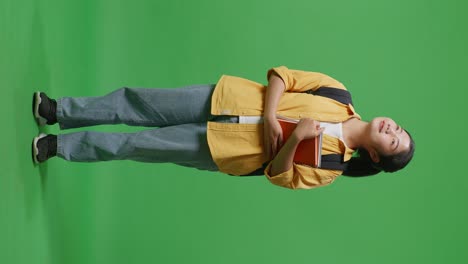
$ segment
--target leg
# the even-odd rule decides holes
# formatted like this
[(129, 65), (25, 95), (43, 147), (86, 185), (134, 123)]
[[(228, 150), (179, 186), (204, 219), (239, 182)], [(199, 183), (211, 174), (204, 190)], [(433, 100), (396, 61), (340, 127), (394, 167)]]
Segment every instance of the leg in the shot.
[(213, 161), (208, 146), (206, 134), (206, 123), (199, 123), (195, 124), (187, 124), (148, 130), (135, 133), (113, 133), (91, 132), (81, 132), (58, 135), (57, 140), (57, 155), (65, 160), (83, 162), (90, 162), (116, 160), (131, 160), (143, 162), (164, 163), (173, 163), (183, 166), (192, 167), (204, 170), (217, 171), (218, 169), (216, 165)]
[(101, 124), (123, 124), (139, 126), (158, 127), (162, 127), (190, 123), (200, 123), (208, 121), (210, 118), (211, 96), (214, 89), (215, 85), (199, 85), (181, 88), (169, 89), (139, 88), (121, 88), (107, 95), (99, 97), (81, 97), (77, 98), (67, 97), (61, 98), (57, 100), (57, 119), (61, 129), (98, 125)]

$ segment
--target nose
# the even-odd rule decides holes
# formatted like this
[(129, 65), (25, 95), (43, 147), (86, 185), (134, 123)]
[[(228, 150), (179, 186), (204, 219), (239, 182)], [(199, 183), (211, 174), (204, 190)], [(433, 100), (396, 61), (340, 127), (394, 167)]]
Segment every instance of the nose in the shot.
[(388, 123), (387, 128), (385, 132), (387, 134), (395, 135), (393, 134), (395, 134), (395, 130), (391, 127), (390, 128), (390, 123), (389, 125)]

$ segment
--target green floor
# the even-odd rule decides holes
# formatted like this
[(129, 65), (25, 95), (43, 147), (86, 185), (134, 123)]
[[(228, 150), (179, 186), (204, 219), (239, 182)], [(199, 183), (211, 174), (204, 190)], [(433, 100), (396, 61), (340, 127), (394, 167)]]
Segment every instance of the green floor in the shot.
[[(466, 80), (468, 65), (467, 4), (461, 0), (433, 1), (374, 1), (368, 0), (346, 1), (249, 1), (245, 0), (227, 1), (90, 0), (78, 1), (0, 0), (0, 81), (2, 104), (0, 199), (0, 263), (72, 264), (79, 263), (358, 263), (468, 263), (468, 226), (468, 180), (463, 166), (467, 148), (465, 130)], [(291, 68), (325, 72), (344, 83), (353, 94), (357, 111), (366, 119), (381, 115), (394, 117), (414, 135), (417, 146), (415, 160), (406, 170), (393, 174), (361, 179), (338, 178), (332, 186), (306, 191), (292, 191), (273, 186), (263, 177), (243, 179), (163, 164), (142, 164), (130, 162), (111, 162), (96, 164), (78, 164), (56, 159), (35, 167), (30, 160), (30, 140), (41, 131), (59, 133), (57, 126), (39, 130), (31, 116), (31, 98), (33, 91), (43, 90), (53, 97), (102, 95), (122, 86), (141, 87), (176, 87), (190, 84), (215, 83), (221, 74), (238, 75), (264, 83), (268, 68), (285, 64)], [(121, 126), (103, 126), (90, 129), (101, 131), (136, 131), (140, 129)]]

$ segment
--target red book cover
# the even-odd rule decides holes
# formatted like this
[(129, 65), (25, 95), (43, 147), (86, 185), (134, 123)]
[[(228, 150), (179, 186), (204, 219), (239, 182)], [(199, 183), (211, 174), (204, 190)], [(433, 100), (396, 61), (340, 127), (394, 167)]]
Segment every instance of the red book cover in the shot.
[[(311, 139), (307, 139), (300, 142), (296, 150), (293, 161), (298, 164), (308, 165), (316, 168), (320, 167), (321, 159), (322, 137), (322, 133), (316, 137)], [(297, 125), (299, 120), (289, 118), (280, 116), (277, 116), (279, 123), (282, 128), (283, 132), (283, 145), (291, 135)]]

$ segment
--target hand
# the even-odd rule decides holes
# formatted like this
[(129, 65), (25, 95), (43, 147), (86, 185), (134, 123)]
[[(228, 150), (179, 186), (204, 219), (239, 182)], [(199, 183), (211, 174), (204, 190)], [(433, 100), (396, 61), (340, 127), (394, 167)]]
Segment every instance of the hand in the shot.
[(293, 133), (300, 141), (307, 139), (315, 138), (323, 132), (325, 128), (321, 128), (319, 122), (309, 118), (304, 118), (299, 121)]
[(283, 144), (283, 133), (280, 125), (277, 119), (275, 117), (273, 118), (264, 118), (264, 142), (265, 152), (267, 156), (270, 160), (274, 158)]

